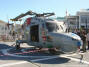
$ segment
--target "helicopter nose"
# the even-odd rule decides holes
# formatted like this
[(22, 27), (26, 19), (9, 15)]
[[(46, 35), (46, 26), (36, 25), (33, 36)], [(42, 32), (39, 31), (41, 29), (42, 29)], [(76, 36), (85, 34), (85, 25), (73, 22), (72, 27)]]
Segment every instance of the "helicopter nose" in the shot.
[(75, 41), (78, 48), (83, 44), (82, 40), (81, 40), (80, 36), (77, 35), (73, 33), (70, 33), (72, 37), (72, 41)]

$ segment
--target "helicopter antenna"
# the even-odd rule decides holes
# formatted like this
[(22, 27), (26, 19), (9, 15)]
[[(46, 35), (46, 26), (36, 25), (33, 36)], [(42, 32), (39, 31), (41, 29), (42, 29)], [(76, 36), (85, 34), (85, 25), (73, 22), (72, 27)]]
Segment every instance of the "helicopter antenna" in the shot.
[(20, 14), (20, 15), (12, 19), (9, 20), (16, 21), (20, 21), (20, 18), (24, 17), (28, 15), (34, 15), (36, 17), (48, 17), (56, 14), (52, 13), (48, 13), (38, 14), (34, 12), (30, 11), (27, 12), (23, 14)]

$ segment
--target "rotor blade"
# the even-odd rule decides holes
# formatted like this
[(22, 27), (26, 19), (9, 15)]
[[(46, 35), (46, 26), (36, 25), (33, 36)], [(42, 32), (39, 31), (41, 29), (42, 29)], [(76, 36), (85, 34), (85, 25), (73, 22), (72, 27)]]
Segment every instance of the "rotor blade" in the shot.
[(54, 15), (56, 14), (54, 13), (44, 13), (44, 16), (47, 17)]
[(14, 21), (19, 21), (17, 20), (27, 15), (36, 15), (37, 13), (30, 11), (27, 12), (23, 14), (20, 14), (20, 15), (13, 19), (10, 20)]
[(48, 17), (56, 14), (52, 13), (48, 13), (38, 14), (34, 12), (31, 11), (31, 10), (23, 14), (21, 14), (13, 19), (11, 19), (9, 20), (15, 21), (19, 21), (19, 19), (28, 15), (35, 15), (35, 17)]

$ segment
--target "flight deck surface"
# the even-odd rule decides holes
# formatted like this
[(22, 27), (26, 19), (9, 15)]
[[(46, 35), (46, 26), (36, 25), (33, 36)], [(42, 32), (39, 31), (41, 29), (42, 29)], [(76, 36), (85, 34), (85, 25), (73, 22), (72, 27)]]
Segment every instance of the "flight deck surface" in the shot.
[[(31, 46), (29, 46), (26, 44), (21, 45), (22, 48), (18, 50), (16, 50), (14, 46), (11, 46), (16, 42), (0, 42), (0, 67), (76, 67), (74, 66), (79, 67), (89, 67), (89, 56), (88, 58), (89, 54), (89, 51), (88, 51), (84, 53), (77, 53), (67, 54), (53, 55), (49, 53), (47, 51), (43, 52), (45, 51), (41, 51), (37, 49), (33, 49), (33, 47)], [(82, 55), (83, 55), (83, 59), (80, 63), (81, 56)]]

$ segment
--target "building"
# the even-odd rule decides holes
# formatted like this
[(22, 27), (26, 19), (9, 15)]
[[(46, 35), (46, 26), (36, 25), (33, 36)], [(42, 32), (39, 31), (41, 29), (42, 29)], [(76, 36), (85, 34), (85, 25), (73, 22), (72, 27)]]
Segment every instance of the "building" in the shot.
[(4, 39), (7, 35), (8, 31), (7, 23), (1, 20), (0, 21), (0, 40)]
[(0, 40), (7, 40), (5, 39), (9, 40), (8, 39), (12, 38), (13, 34), (14, 31), (16, 33), (20, 31), (21, 32), (20, 30), (22, 30), (21, 27), (21, 25), (19, 24), (15, 24), (15, 26), (12, 22), (12, 24), (9, 24), (1, 20), (0, 21)]
[(68, 24), (68, 28), (75, 29), (81, 29), (79, 28), (85, 29), (89, 29), (89, 9), (83, 9), (79, 11), (77, 11), (75, 16), (66, 16), (66, 21), (64, 21)]
[(0, 21), (0, 35), (5, 35), (6, 33), (7, 28), (6, 24), (7, 23), (1, 20)]
[(79, 11), (75, 14), (78, 16), (79, 16), (79, 28), (83, 28), (87, 29), (88, 28), (89, 30), (89, 9), (83, 9)]
[(79, 16), (66, 16), (66, 18), (65, 22), (67, 22), (68, 28), (73, 29), (78, 29), (79, 27)]

